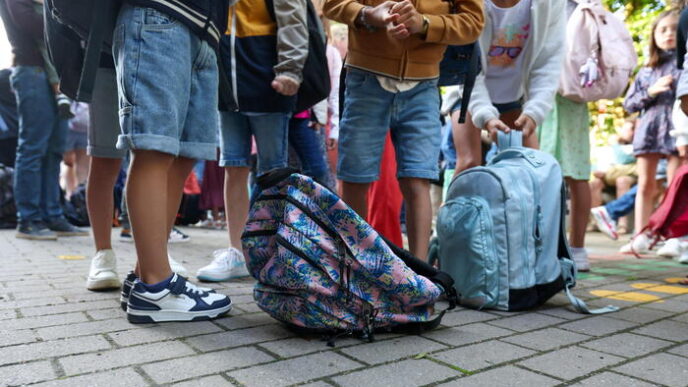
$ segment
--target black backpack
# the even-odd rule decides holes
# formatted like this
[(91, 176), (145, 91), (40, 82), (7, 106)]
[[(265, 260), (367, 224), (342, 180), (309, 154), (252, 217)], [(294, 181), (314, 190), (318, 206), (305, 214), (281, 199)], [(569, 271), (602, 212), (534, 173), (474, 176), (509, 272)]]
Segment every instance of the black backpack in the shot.
[[(324, 31), (316, 11), (311, 1), (307, 0), (307, 20), (309, 40), (308, 55), (302, 71), (303, 80), (298, 90), (295, 112), (300, 112), (308, 109), (329, 96), (331, 88), (328, 63), (326, 55), (326, 39)], [(276, 20), (273, 0), (266, 0), (267, 8), (273, 20)]]
[(90, 226), (90, 222), (88, 212), (86, 201), (86, 188), (85, 184), (80, 184), (70, 197), (69, 200), (65, 199), (64, 192), (61, 196), (61, 205), (64, 217), (73, 225), (79, 227), (86, 227)]
[(5, 228), (14, 228), (17, 224), (17, 212), (14, 198), (13, 187), (13, 169), (2, 164), (0, 164), (0, 229)]

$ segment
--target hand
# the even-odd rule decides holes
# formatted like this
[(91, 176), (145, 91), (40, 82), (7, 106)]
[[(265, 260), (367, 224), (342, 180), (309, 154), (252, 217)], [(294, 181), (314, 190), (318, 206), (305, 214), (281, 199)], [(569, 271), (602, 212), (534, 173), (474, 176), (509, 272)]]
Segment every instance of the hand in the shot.
[(275, 77), (271, 84), (272, 88), (280, 94), (287, 96), (291, 96), (295, 95), (298, 91), (300, 85), (297, 81), (290, 77), (281, 75)]
[(681, 160), (681, 164), (687, 164), (688, 162), (688, 145), (684, 145), (682, 146), (678, 146), (677, 149)]
[(423, 17), (417, 10), (411, 1), (407, 0), (402, 1), (397, 3), (390, 9), (390, 14), (398, 16), (394, 22), (395, 25), (403, 25), (406, 31), (410, 34), (418, 34), (423, 32)]
[(386, 27), (397, 19), (399, 15), (392, 15), (390, 11), (396, 3), (392, 1), (386, 1), (375, 7), (367, 7), (361, 10), (361, 12), (365, 12), (365, 20), (367, 24), (373, 27), (382, 28)]
[(532, 118), (522, 113), (514, 123), (515, 129), (519, 130), (523, 132), (523, 139), (530, 137), (534, 133), (537, 126), (535, 122)]
[(338, 140), (333, 138), (328, 138), (326, 142), (326, 147), (328, 151), (331, 151), (336, 149), (338, 144)]
[(688, 95), (687, 95), (680, 97), (681, 105), (681, 110), (682, 110), (684, 114), (688, 115)]
[(490, 120), (486, 122), (485, 128), (490, 134), (493, 139), (496, 138), (497, 132), (501, 131), (508, 134), (511, 130), (504, 122), (495, 118)]
[(660, 94), (671, 90), (672, 85), (673, 81), (673, 75), (667, 75), (660, 78), (648, 89), (648, 93), (650, 97), (655, 97)]
[(319, 123), (315, 121), (310, 121), (309, 124), (309, 126), (312, 130), (320, 132), (324, 127), (324, 125)]

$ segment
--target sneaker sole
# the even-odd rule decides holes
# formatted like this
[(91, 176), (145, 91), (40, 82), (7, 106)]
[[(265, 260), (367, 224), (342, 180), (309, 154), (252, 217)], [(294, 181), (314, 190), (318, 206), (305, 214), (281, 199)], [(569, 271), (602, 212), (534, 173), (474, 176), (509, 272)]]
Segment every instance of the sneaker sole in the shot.
[[(618, 240), (618, 233), (615, 233), (611, 231), (607, 228), (608, 227), (611, 227), (610, 226), (606, 219), (596, 211), (592, 212), (594, 218), (597, 223), (597, 227), (599, 230), (601, 232), (613, 240)], [(607, 226), (607, 227), (601, 227), (604, 226), (602, 225)]]
[(177, 240), (168, 239), (168, 243), (174, 244), (181, 243), (186, 243), (190, 241), (190, 238), (186, 238), (188, 239), (175, 239)]
[(198, 312), (170, 311), (137, 311), (133, 312), (130, 308), (127, 312), (127, 318), (130, 323), (137, 324), (167, 322), (181, 322), (202, 321), (209, 320), (221, 317), (229, 312), (233, 308), (231, 303), (223, 308), (219, 308), (212, 311)]
[(86, 286), (88, 290), (97, 290), (118, 289), (122, 288), (119, 279), (115, 278), (111, 279), (95, 280), (87, 279)]
[(128, 243), (132, 243), (133, 242), (133, 238), (131, 237), (121, 237), (120, 235), (119, 240), (119, 241)]
[(39, 236), (21, 233), (17, 233), (16, 232), (15, 237), (20, 239), (35, 240), (50, 240), (54, 241), (57, 240), (57, 235), (51, 236)]
[(63, 232), (55, 231), (55, 232), (58, 237), (62, 237), (81, 236), (89, 236), (89, 233), (87, 232)]
[(204, 275), (197, 275), (197, 279), (200, 281), (205, 282), (223, 282), (235, 279), (245, 278), (250, 276), (250, 274), (246, 273), (248, 274), (236, 276), (220, 277), (215, 277)]

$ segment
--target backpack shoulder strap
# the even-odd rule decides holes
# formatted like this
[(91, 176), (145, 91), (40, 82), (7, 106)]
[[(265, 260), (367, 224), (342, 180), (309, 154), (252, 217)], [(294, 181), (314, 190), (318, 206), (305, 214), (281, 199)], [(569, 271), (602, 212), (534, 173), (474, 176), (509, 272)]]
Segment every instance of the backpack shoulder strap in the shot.
[(572, 256), (566, 235), (566, 223), (565, 219), (566, 211), (566, 183), (563, 181), (561, 189), (561, 207), (560, 225), (558, 249), (558, 255), (561, 267), (562, 277), (564, 284), (564, 289), (567, 296), (574, 309), (580, 313), (587, 314), (603, 314), (618, 311), (618, 307), (610, 305), (602, 308), (594, 309), (589, 309), (585, 302), (573, 295), (571, 290), (576, 284), (576, 280), (577, 270), (574, 262)]
[(96, 76), (100, 61), (102, 47), (106, 39), (106, 34), (114, 30), (115, 24), (115, 19), (108, 17), (101, 17), (104, 15), (111, 15), (116, 13), (121, 4), (118, 0), (105, 0), (97, 7), (93, 7), (92, 17), (89, 29), (89, 37), (85, 48), (84, 57), (81, 75), (77, 92), (77, 100), (84, 101), (90, 100), (94, 86)]
[(458, 121), (460, 123), (465, 123), (467, 113), (471, 95), (474, 87), (476, 78), (478, 74), (480, 66), (480, 46), (478, 42), (472, 43), (473, 47), (467, 74), (465, 79), (461, 103), (460, 113)]

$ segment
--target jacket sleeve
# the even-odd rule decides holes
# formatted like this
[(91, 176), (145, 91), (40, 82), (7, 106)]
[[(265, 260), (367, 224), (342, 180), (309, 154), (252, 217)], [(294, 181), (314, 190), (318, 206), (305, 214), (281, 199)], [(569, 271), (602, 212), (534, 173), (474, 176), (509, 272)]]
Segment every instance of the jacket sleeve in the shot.
[(433, 43), (457, 45), (469, 44), (476, 41), (480, 35), (484, 25), (483, 0), (455, 0), (455, 4), (457, 11), (455, 14), (442, 15), (432, 15), (428, 14), (424, 15), (429, 21), (428, 29), (425, 41)]
[(6, 2), (6, 3), (10, 16), (16, 25), (26, 34), (37, 41), (43, 41), (43, 19), (41, 15), (35, 11), (33, 1), (31, 0), (11, 0)]
[(323, 12), (326, 17), (332, 20), (345, 24), (350, 27), (355, 27), (355, 21), (361, 10), (365, 5), (356, 0), (326, 0), (323, 6)]
[(556, 93), (558, 89), (560, 76), (564, 54), (567, 18), (565, 11), (565, 2), (558, 0), (550, 1), (551, 7), (547, 22), (544, 45), (535, 58), (531, 69), (531, 73), (526, 86), (526, 101), (523, 107), (523, 114), (527, 115), (533, 119), (537, 125), (541, 125), (546, 116), (552, 108)]
[(487, 69), (487, 52), (489, 48), (488, 33), (487, 29), (485, 29), (480, 39), (481, 62), (482, 70), (476, 78), (475, 84), (471, 94), (468, 110), (469, 110), (473, 124), (480, 129), (484, 129), (486, 122), (492, 119), (499, 118), (499, 113), (492, 103), (485, 81), (485, 69)]
[(624, 99), (623, 106), (628, 113), (633, 113), (642, 111), (652, 105), (655, 99), (648, 94), (648, 89), (650, 86), (650, 79), (649, 75), (650, 69), (644, 66), (638, 73), (634, 81), (628, 91)]
[(278, 59), (274, 69), (276, 76), (286, 76), (300, 82), (303, 80), (302, 71), (307, 58), (308, 52), (307, 1), (311, 0), (274, 0), (274, 9), (277, 26), (277, 55)]

